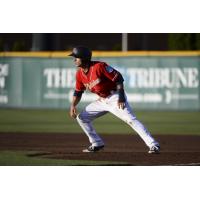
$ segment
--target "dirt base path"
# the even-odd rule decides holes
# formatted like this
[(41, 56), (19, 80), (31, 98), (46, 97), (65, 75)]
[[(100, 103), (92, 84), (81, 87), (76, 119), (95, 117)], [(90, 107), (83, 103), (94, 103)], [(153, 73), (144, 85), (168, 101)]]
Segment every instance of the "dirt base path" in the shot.
[(30, 156), (72, 160), (87, 160), (110, 161), (119, 162), (119, 166), (123, 161), (127, 165), (149, 166), (162, 165), (200, 165), (200, 136), (189, 136), (159, 135), (154, 137), (160, 142), (161, 148), (161, 153), (157, 155), (148, 154), (148, 149), (138, 135), (101, 135), (106, 144), (105, 148), (103, 151), (96, 153), (82, 153), (82, 149), (89, 145), (86, 136), (83, 134), (71, 134), (49, 133), (51, 134), (43, 133), (0, 133), (0, 151), (18, 150), (21, 151), (32, 151), (39, 152)]

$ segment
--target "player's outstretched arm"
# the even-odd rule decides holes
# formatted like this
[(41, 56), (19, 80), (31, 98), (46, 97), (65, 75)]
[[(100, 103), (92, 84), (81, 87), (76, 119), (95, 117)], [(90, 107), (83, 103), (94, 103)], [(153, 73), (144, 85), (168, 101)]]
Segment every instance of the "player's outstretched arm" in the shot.
[(76, 106), (80, 101), (82, 96), (82, 92), (79, 92), (75, 91), (74, 94), (70, 108), (70, 115), (72, 118), (76, 118), (77, 116), (77, 111)]
[(120, 84), (118, 81), (117, 86), (117, 90), (119, 95), (118, 104), (119, 109), (124, 109), (125, 107), (125, 103), (126, 99), (125, 101), (124, 87), (122, 81)]

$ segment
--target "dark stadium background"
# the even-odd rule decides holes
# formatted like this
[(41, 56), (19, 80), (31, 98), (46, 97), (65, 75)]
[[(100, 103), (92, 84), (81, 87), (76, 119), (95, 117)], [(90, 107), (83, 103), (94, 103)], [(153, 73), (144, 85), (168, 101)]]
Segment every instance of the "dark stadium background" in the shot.
[[(0, 33), (0, 51), (54, 51), (71, 50), (72, 47), (78, 45), (85, 45), (89, 47), (93, 50), (104, 50), (102, 51), (111, 50), (115, 50), (120, 51), (122, 48), (122, 33)], [(200, 33), (128, 33), (128, 46), (127, 50), (156, 50), (160, 51), (165, 50), (200, 50)]]

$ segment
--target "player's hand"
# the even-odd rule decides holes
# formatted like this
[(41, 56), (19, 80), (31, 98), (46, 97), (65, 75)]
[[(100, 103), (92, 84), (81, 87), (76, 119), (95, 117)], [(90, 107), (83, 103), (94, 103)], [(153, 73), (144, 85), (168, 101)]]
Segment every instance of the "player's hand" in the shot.
[(125, 107), (125, 102), (118, 102), (118, 108), (120, 109), (124, 109)]
[(76, 118), (77, 116), (77, 111), (75, 106), (71, 106), (70, 109), (70, 115), (72, 118)]

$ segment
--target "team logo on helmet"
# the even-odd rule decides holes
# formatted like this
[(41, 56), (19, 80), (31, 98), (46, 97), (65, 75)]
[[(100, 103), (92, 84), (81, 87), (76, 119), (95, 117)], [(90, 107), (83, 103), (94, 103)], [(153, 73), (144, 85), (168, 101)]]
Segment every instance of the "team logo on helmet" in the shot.
[(90, 60), (92, 56), (92, 53), (89, 48), (82, 46), (77, 46), (79, 47), (74, 47), (72, 53), (67, 56), (72, 56), (78, 58), (86, 59)]

